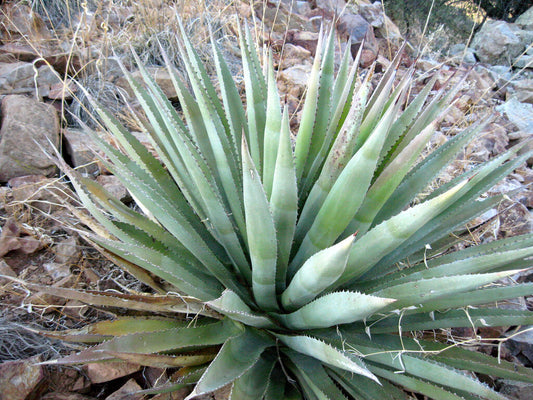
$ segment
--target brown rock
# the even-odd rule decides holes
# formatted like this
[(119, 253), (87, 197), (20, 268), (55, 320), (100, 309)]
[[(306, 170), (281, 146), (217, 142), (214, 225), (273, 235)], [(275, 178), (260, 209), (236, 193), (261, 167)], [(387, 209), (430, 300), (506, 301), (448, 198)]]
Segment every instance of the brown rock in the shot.
[(0, 364), (0, 400), (24, 400), (32, 396), (38, 399), (38, 394), (42, 387), (45, 376), (45, 371), (43, 366), (36, 364), (42, 361), (40, 357), (36, 356), (25, 360), (10, 361)]
[(21, 95), (8, 95), (2, 101), (2, 113), (3, 119), (0, 134), (0, 182), (5, 182), (15, 177), (33, 174), (53, 175), (57, 169), (52, 160), (47, 156), (45, 152), (53, 154), (52, 146), (58, 147), (59, 141), (59, 121), (56, 109), (52, 106)]
[(366, 68), (372, 64), (377, 59), (379, 50), (379, 44), (374, 34), (374, 31), (372, 27), (364, 18), (357, 14), (345, 13), (340, 18), (337, 27), (339, 33), (342, 37), (351, 41), (351, 48), (352, 56), (355, 57), (361, 45), (364, 41), (363, 49), (360, 63), (361, 67)]
[(337, 27), (339, 34), (351, 39), (352, 44), (361, 43), (365, 38), (369, 30), (372, 29), (370, 24), (361, 16), (357, 14), (348, 13), (344, 13), (340, 18)]
[(510, 237), (524, 234), (532, 233), (532, 217), (528, 209), (524, 205), (519, 202), (515, 202), (511, 205), (507, 200), (500, 205), (500, 233), (505, 237)]
[(70, 164), (80, 172), (83, 174), (94, 175), (99, 172), (99, 168), (95, 158), (95, 153), (96, 145), (88, 134), (81, 130), (71, 129), (67, 129), (62, 132), (65, 143), (64, 151), (70, 160)]
[(88, 377), (93, 384), (111, 381), (112, 380), (129, 375), (140, 370), (140, 365), (123, 362), (105, 362), (103, 363), (91, 363), (84, 366), (83, 368), (86, 372)]
[(304, 31), (312, 29), (312, 26), (306, 17), (293, 13), (289, 7), (282, 2), (278, 3), (270, 2), (255, 2), (253, 6), (255, 11), (255, 15), (270, 29), (267, 30), (274, 32), (283, 34), (288, 30), (293, 30)]

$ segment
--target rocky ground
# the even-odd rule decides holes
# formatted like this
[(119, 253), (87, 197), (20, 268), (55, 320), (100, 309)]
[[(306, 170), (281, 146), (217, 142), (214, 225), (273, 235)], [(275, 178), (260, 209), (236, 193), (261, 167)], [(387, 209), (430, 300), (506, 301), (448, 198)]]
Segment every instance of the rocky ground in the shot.
[[(51, 10), (35, 12), (24, 2), (3, 2), (0, 11), (0, 89), (1, 107), (0, 152), (0, 352), (0, 399), (119, 399), (124, 394), (164, 382), (170, 372), (136, 365), (94, 364), (81, 368), (52, 368), (37, 363), (75, 349), (37, 334), (33, 331), (81, 327), (88, 322), (109, 317), (121, 311), (89, 308), (78, 301), (67, 301), (28, 288), (23, 281), (61, 287), (134, 292), (144, 289), (127, 274), (114, 266), (80, 238), (75, 230), (79, 222), (70, 212), (78, 205), (67, 183), (62, 179), (52, 157), (59, 151), (68, 163), (102, 184), (124, 202), (131, 202), (126, 189), (95, 160), (89, 139), (76, 122), (77, 117), (94, 127), (87, 104), (71, 78), (79, 81), (134, 131), (139, 129), (130, 111), (136, 107), (110, 49), (134, 72), (128, 50), (123, 47), (127, 40), (140, 54), (169, 98), (177, 98), (153, 40), (158, 39), (172, 56), (172, 25), (175, 29), (175, 5), (169, 0), (144, 0), (130, 6), (101, 6), (107, 2), (87, 2), (90, 8), (72, 7), (67, 23)], [(441, 176), (443, 182), (480, 162), (485, 161), (533, 135), (533, 8), (512, 24), (501, 21), (487, 21), (468, 47), (458, 42), (437, 53), (424, 37), (410, 45), (402, 63), (402, 70), (417, 62), (417, 92), (433, 75), (438, 75), (435, 91), (448, 79), (458, 81), (470, 70), (455, 103), (432, 140), (431, 147), (441, 144), (472, 121), (495, 116), (484, 132)], [(240, 69), (235, 37), (239, 20), (248, 19), (257, 37), (273, 47), (280, 86), (296, 123), (321, 24), (339, 16), (336, 27), (341, 42), (355, 54), (364, 41), (361, 62), (362, 69), (376, 63), (378, 72), (384, 70), (403, 39), (400, 30), (384, 13), (380, 3), (358, 0), (347, 6), (344, 0), (258, 2), (252, 7), (249, 2), (218, 2), (199, 15), (196, 3), (183, 2), (179, 9), (204, 58), (209, 61), (205, 20), (210, 21), (238, 80)], [(473, 241), (480, 242), (532, 231), (533, 174), (532, 159), (491, 191), (512, 193), (508, 200), (470, 224)], [(504, 342), (499, 350), (502, 358), (533, 367), (533, 330)], [(504, 393), (518, 399), (533, 399), (533, 387), (509, 382), (492, 382)], [(512, 330), (458, 330), (449, 334), (468, 338), (477, 335), (496, 338), (512, 335)], [(521, 298), (507, 305), (511, 307), (532, 308), (532, 298)], [(155, 396), (159, 399), (183, 399), (184, 392)], [(499, 351), (492, 346), (484, 346), (480, 351)], [(533, 275), (514, 278), (533, 281)], [(426, 53), (417, 53), (417, 49), (428, 48)]]

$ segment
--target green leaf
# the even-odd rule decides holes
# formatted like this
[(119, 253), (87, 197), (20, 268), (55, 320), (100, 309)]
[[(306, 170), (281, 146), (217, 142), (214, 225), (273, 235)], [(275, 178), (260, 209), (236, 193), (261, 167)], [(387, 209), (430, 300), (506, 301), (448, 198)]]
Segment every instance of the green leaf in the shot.
[(229, 338), (224, 344), (216, 357), (212, 362), (190, 395), (185, 399), (191, 399), (196, 396), (214, 391), (241, 377), (255, 365), (256, 365), (265, 349), (274, 345), (274, 341), (258, 331), (247, 328), (241, 335)]
[(252, 38), (246, 22), (245, 23), (244, 33), (239, 23), (239, 34), (242, 57), (246, 95), (247, 112), (248, 122), (247, 141), (249, 143), (251, 156), (258, 171), (262, 172), (263, 161), (262, 159), (263, 153), (267, 103), (267, 88), (255, 47), (254, 42)]
[(437, 311), (428, 313), (408, 315), (403, 316), (400, 322), (399, 317), (391, 315), (373, 324), (370, 329), (370, 333), (379, 333), (398, 332), (400, 324), (403, 331), (412, 331), (438, 329), (446, 329), (456, 327), (470, 327), (474, 328), (492, 326), (509, 326), (533, 324), (533, 312), (527, 311), (484, 308), (477, 309), (473, 308), (466, 308), (463, 310)]
[[(392, 107), (366, 142), (351, 159), (341, 173), (328, 194), (314, 221), (306, 235), (293, 260), (290, 269), (292, 273), (309, 257), (318, 251), (330, 246), (343, 232), (363, 202), (367, 190), (370, 185), (383, 143), (395, 113), (394, 107)], [(356, 188), (354, 193), (345, 188)]]
[(77, 364), (114, 358), (105, 352), (119, 353), (152, 354), (165, 351), (206, 347), (221, 344), (230, 338), (242, 333), (242, 329), (233, 322), (226, 320), (218, 322), (202, 325), (168, 329), (163, 331), (145, 332), (131, 334), (118, 337), (88, 349), (76, 354), (67, 356), (53, 361), (54, 364)]
[(394, 298), (399, 300), (391, 306), (401, 308), (407, 306), (417, 305), (436, 298), (474, 289), (503, 278), (520, 272), (520, 270), (492, 273), (465, 275), (445, 276), (437, 278), (425, 279), (421, 279), (384, 288), (373, 293), (374, 295), (384, 297)]
[(313, 138), (313, 129), (315, 122), (318, 104), (318, 97), (321, 73), (321, 61), (324, 43), (324, 35), (321, 28), (315, 54), (316, 54), (307, 87), (307, 91), (304, 104), (300, 125), (296, 139), (295, 152), (296, 175), (301, 188), (301, 180), (305, 170), (307, 161), (310, 153), (311, 145)]
[(225, 290), (218, 299), (206, 303), (209, 307), (223, 314), (228, 316), (232, 319), (243, 323), (250, 326), (261, 328), (276, 328), (276, 325), (267, 317), (251, 310), (246, 303), (230, 290)]
[(339, 283), (343, 283), (360, 276), (372, 268), (384, 255), (389, 253), (398, 247), (429, 221), (449, 206), (463, 191), (468, 182), (464, 181), (447, 192), (436, 198), (425, 202), (413, 207), (382, 223), (371, 230), (361, 238), (357, 240), (352, 248), (346, 269)]
[(300, 382), (304, 381), (309, 388), (320, 398), (335, 400), (347, 400), (343, 393), (339, 390), (331, 378), (330, 378), (321, 362), (316, 359), (294, 351), (288, 350), (284, 350), (284, 352), (292, 362), (291, 369), (298, 377)]
[(429, 398), (443, 400), (463, 400), (463, 397), (460, 396), (443, 388), (405, 374), (395, 373), (395, 371), (375, 366), (369, 363), (369, 367), (375, 374), (414, 392), (422, 394), (429, 397)]
[(301, 268), (295, 274), (286, 290), (282, 293), (281, 300), (285, 310), (293, 310), (307, 303), (336, 282), (343, 274), (350, 251), (356, 235), (352, 235), (339, 243), (321, 251), (315, 254), (307, 260)]
[(242, 145), (243, 173), (243, 184), (247, 237), (252, 267), (252, 286), (255, 300), (260, 307), (266, 310), (278, 310), (276, 295), (276, 271), (277, 253), (276, 232), (273, 219), (266, 196), (261, 183), (259, 174), (249, 154), (245, 139), (243, 136)]
[(280, 334), (274, 334), (278, 339), (293, 350), (317, 359), (325, 363), (366, 377), (378, 382), (377, 378), (371, 373), (367, 369), (361, 361), (356, 357), (351, 357), (324, 342), (309, 336), (292, 336)]
[(331, 327), (331, 326), (353, 322), (364, 319), (394, 302), (396, 300), (377, 297), (354, 292), (334, 292), (323, 296), (304, 306), (293, 313), (279, 316), (284, 325), (292, 329), (311, 329)]
[(277, 361), (276, 356), (271, 353), (265, 352), (253, 366), (234, 382), (231, 393), (230, 400), (239, 400), (262, 399), (266, 391), (269, 382), (264, 378), (271, 375), (273, 369)]
[(282, 129), (280, 135), (279, 146), (273, 180), (273, 187), (272, 194), (270, 198), (270, 205), (277, 234), (277, 241), (278, 257), (276, 279), (276, 285), (278, 293), (286, 289), (286, 275), (289, 262), (290, 252), (292, 247), (298, 213), (298, 202), (297, 187), (293, 155), (291, 146), (290, 131), (288, 117), (288, 111), (286, 108), (283, 116)]
[[(279, 94), (277, 88), (276, 79), (273, 66), (272, 55), (270, 52), (268, 63), (268, 89), (267, 106), (265, 127), (264, 140), (264, 153), (263, 158), (264, 162), (263, 171), (263, 179), (265, 192), (269, 198), (272, 192), (276, 187), (273, 183), (279, 148), (281, 142), (286, 140), (280, 141), (280, 134), (282, 127), (285, 129), (285, 124), (288, 126), (288, 117), (284, 117), (287, 121), (282, 121), (282, 117)], [(292, 157), (292, 151), (290, 147)], [(290, 130), (289, 137), (290, 139)]]
[(300, 215), (298, 222), (296, 234), (296, 243), (300, 244), (313, 223), (325, 199), (344, 168), (348, 163), (353, 155), (355, 140), (357, 136), (370, 86), (369, 78), (372, 75), (369, 73), (364, 81), (358, 91), (354, 92), (353, 97), (348, 115), (329, 153), (320, 173), (318, 180), (314, 181), (308, 180), (308, 183), (312, 188), (306, 200)]

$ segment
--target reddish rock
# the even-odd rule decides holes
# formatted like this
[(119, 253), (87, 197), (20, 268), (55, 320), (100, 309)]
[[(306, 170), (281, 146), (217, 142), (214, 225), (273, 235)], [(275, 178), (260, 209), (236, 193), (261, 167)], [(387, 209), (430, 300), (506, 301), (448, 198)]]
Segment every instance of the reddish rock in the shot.
[(140, 366), (136, 364), (121, 362), (105, 362), (103, 363), (92, 363), (88, 364), (83, 367), (88, 377), (93, 384), (111, 381), (112, 380), (129, 375), (140, 370)]
[(26, 254), (30, 254), (42, 248), (43, 243), (38, 239), (28, 235), (23, 236), (26, 232), (19, 226), (14, 218), (9, 218), (4, 225), (0, 237), (0, 257), (2, 257), (11, 251), (18, 250)]
[(42, 388), (45, 376), (45, 371), (43, 366), (36, 364), (42, 361), (39, 356), (23, 360), (10, 361), (0, 364), (0, 400), (25, 400), (31, 397), (39, 399), (38, 394)]

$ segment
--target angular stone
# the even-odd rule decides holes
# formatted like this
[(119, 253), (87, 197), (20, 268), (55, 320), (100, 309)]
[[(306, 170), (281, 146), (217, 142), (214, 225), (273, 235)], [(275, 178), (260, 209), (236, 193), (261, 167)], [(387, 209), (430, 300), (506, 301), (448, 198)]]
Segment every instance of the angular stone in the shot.
[(353, 44), (357, 43), (361, 43), (366, 36), (368, 31), (371, 29), (371, 26), (361, 15), (349, 13), (344, 13), (346, 14), (341, 15), (337, 28), (340, 34), (350, 38)]
[(50, 40), (52, 36), (46, 25), (40, 15), (36, 13), (28, 6), (20, 2), (9, 4), (4, 4), (2, 8), (2, 13), (0, 13), (0, 39), (7, 41), (11, 41), (18, 38), (23, 38), (31, 42), (43, 40)]
[(91, 363), (84, 366), (83, 368), (86, 372), (88, 377), (93, 384), (106, 382), (129, 375), (141, 369), (140, 365), (123, 362), (106, 362), (102, 363)]
[(42, 361), (40, 357), (36, 356), (25, 360), (10, 361), (0, 364), (0, 400), (25, 400), (32, 396), (39, 399), (39, 392), (44, 381), (45, 375), (44, 367), (36, 364)]
[(501, 394), (508, 396), (513, 399), (518, 400), (529, 400), (533, 399), (533, 384), (529, 383), (507, 380), (501, 381), (502, 385), (500, 391)]
[(518, 128), (525, 133), (529, 135), (533, 135), (533, 105), (519, 102), (516, 98), (512, 98), (496, 108), (496, 111), (506, 115), (507, 118)]
[(522, 326), (520, 330), (524, 333), (514, 336), (505, 342), (505, 346), (510, 350), (511, 354), (515, 356), (519, 359), (526, 364), (533, 365), (533, 333), (532, 326)]
[[(2, 259), (0, 259), (0, 275), (13, 277), (17, 277), (17, 275), (9, 265)], [(11, 280), (4, 278), (0, 277), (0, 286), (8, 284)], [(0, 291), (1, 294), (3, 292), (1, 291)]]
[(96, 398), (87, 396), (77, 393), (50, 392), (52, 393), (48, 393), (42, 397), (41, 396), (41, 400), (96, 400)]
[(120, 181), (116, 176), (112, 175), (101, 175), (97, 177), (97, 182), (101, 185), (113, 196), (119, 200), (124, 202), (131, 201), (131, 196), (125, 186)]
[(519, 102), (524, 103), (528, 103), (533, 104), (533, 79), (525, 79), (513, 82), (514, 93), (511, 95), (516, 98)]
[(59, 120), (55, 107), (21, 95), (8, 95), (2, 101), (2, 111), (3, 119), (0, 134), (0, 182), (6, 182), (12, 178), (20, 176), (34, 174), (51, 175), (55, 173), (57, 169), (53, 161), (47, 156), (46, 152), (53, 154), (52, 146), (57, 147), (59, 143)]
[[(159, 87), (161, 88), (168, 99), (177, 99), (178, 97), (177, 93), (172, 82), (171, 76), (168, 71), (165, 67), (147, 67), (148, 72), (155, 80)], [(125, 77), (121, 76), (115, 82), (117, 85), (127, 91), (128, 95), (133, 98), (134, 96), (133, 90), (132, 90)], [(134, 71), (131, 76), (138, 81), (142, 81), (142, 75), (140, 71)]]
[(65, 239), (64, 239), (54, 246), (53, 250), (55, 254), (55, 262), (60, 264), (69, 265), (75, 263), (79, 259), (81, 254), (78, 242), (76, 238), (71, 236)]
[(311, 52), (301, 46), (297, 46), (290, 43), (286, 43), (283, 49), (283, 53), (278, 66), (279, 71), (287, 68), (306, 63), (311, 63)]
[(303, 48), (308, 51), (313, 55), (315, 54), (318, 42), (318, 33), (303, 31), (305, 32), (291, 30), (293, 31), (287, 31), (286, 42)]
[(63, 136), (65, 143), (65, 149), (64, 149), (70, 160), (70, 164), (80, 172), (83, 174), (91, 175), (95, 175), (99, 173), (99, 166), (95, 159), (95, 153), (96, 145), (88, 134), (81, 130), (71, 129), (67, 129), (63, 131)]
[(530, 8), (516, 19), (515, 23), (523, 29), (533, 31), (533, 7), (530, 7)]
[(514, 60), (513, 65), (515, 68), (528, 68), (533, 69), (533, 56), (525, 54), (526, 55), (521, 55), (521, 56)]
[(491, 64), (500, 64), (509, 65), (515, 57), (516, 57), (523, 51), (525, 47), (518, 33), (521, 29), (516, 26), (503, 21), (487, 21), (476, 34), (472, 42), (472, 46), (476, 53), (477, 58), (481, 61)]
[(68, 265), (54, 262), (44, 263), (43, 266), (44, 269), (47, 273), (54, 281), (58, 281), (71, 275), (70, 269)]
[(385, 22), (385, 17), (382, 4), (378, 1), (373, 2), (375, 3), (369, 5), (367, 4), (360, 4), (359, 9), (361, 16), (371, 25), (376, 28), (383, 27)]
[(33, 209), (37, 209), (45, 213), (50, 213), (61, 208), (60, 200), (64, 199), (67, 200), (72, 194), (71, 190), (62, 182), (56, 179), (51, 178), (47, 178), (41, 175), (28, 175), (14, 178), (9, 180), (9, 184), (12, 189), (12, 196), (15, 203), (9, 207), (23, 206), (27, 206)]
[(0, 257), (4, 256), (11, 251), (18, 250), (25, 254), (31, 254), (43, 247), (44, 244), (38, 239), (32, 236), (27, 234), (14, 218), (8, 218), (3, 227), (0, 237)]
[(136, 392), (143, 390), (138, 383), (133, 379), (129, 379), (122, 387), (113, 393), (111, 395), (107, 396), (105, 400), (121, 400), (125, 399), (134, 400), (140, 400), (145, 398), (145, 395), (141, 394), (136, 394)]

